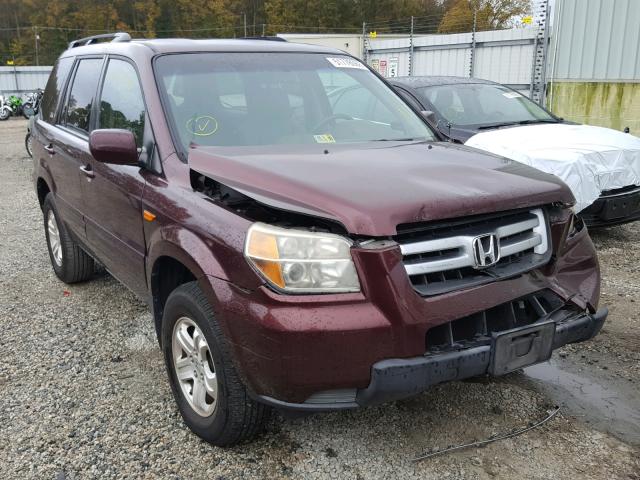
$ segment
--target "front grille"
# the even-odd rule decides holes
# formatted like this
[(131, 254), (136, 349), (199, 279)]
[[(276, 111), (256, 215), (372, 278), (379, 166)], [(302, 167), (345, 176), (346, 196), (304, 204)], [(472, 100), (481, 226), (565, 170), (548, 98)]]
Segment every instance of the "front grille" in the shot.
[(415, 290), (423, 296), (435, 295), (518, 275), (547, 263), (551, 255), (550, 241), (548, 233), (548, 225), (543, 209), (534, 209), (471, 217), (448, 222), (441, 222), (424, 225), (400, 225), (395, 239), (400, 245), (405, 269)]
[(552, 319), (559, 323), (566, 317), (578, 309), (567, 305), (555, 294), (549, 290), (544, 290), (456, 320), (432, 328), (426, 332), (426, 353), (440, 353), (444, 351), (456, 350), (490, 344), (492, 334), (519, 327), (530, 325), (544, 319)]

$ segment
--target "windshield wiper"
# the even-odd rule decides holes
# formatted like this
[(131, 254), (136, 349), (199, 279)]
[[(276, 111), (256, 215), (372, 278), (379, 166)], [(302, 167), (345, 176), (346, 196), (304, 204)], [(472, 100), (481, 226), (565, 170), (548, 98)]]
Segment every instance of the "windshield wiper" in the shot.
[(518, 124), (523, 125), (529, 124), (544, 123), (558, 123), (558, 121), (554, 119), (533, 119), (529, 120), (525, 120), (517, 122)]
[(377, 142), (391, 142), (396, 141), (400, 142), (405, 141), (416, 141), (420, 139), (412, 138), (408, 138), (388, 139), (384, 138), (382, 139), (378, 139), (372, 140), (370, 141)]
[(477, 127), (478, 130), (498, 128), (502, 127), (518, 125), (536, 124), (539, 123), (558, 123), (558, 121), (554, 119), (529, 119), (531, 120), (526, 120), (509, 122), (483, 125)]

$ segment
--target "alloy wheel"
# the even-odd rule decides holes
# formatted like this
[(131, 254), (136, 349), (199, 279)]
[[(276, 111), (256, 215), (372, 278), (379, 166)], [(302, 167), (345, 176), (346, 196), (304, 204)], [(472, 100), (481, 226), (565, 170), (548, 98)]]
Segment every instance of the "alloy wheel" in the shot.
[(62, 249), (59, 229), (57, 221), (54, 212), (50, 210), (47, 217), (47, 225), (49, 244), (52, 254), (54, 261), (58, 267), (62, 267)]
[(29, 134), (26, 141), (26, 148), (28, 153), (30, 157), (33, 157), (32, 150), (33, 137)]
[(207, 417), (214, 413), (217, 404), (218, 386), (215, 366), (209, 345), (202, 331), (194, 321), (187, 317), (180, 317), (174, 327), (172, 337), (172, 355), (174, 370), (182, 392), (190, 407), (200, 416)]

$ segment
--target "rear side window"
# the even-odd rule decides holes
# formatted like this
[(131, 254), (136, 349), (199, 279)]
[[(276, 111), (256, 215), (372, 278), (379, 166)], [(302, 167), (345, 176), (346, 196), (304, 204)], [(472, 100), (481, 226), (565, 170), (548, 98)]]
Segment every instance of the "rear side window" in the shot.
[(58, 59), (53, 69), (48, 80), (44, 93), (42, 101), (42, 119), (49, 123), (55, 123), (55, 116), (59, 99), (72, 66), (74, 58), (72, 57)]
[(142, 93), (136, 72), (132, 65), (125, 61), (110, 58), (107, 68), (102, 89), (100, 104), (99, 128), (127, 129), (133, 132), (138, 146), (142, 146), (145, 116), (145, 108)]
[(89, 59), (83, 59), (79, 61), (68, 98), (63, 124), (69, 127), (86, 132), (89, 131), (91, 109), (96, 92), (103, 58), (91, 58)]

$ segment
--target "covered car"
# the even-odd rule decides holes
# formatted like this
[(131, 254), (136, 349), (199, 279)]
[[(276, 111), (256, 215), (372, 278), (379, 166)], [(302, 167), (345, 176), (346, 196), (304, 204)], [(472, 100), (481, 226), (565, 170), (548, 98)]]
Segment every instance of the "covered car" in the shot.
[(572, 123), (557, 117), (510, 87), (486, 80), (457, 77), (404, 77), (393, 79), (392, 83), (398, 92), (410, 103), (425, 114), (436, 129), (447, 139), (518, 161), (559, 177), (570, 187), (576, 200), (576, 209), (589, 226), (604, 226), (629, 222), (640, 218), (640, 139), (630, 134), (606, 128)]

